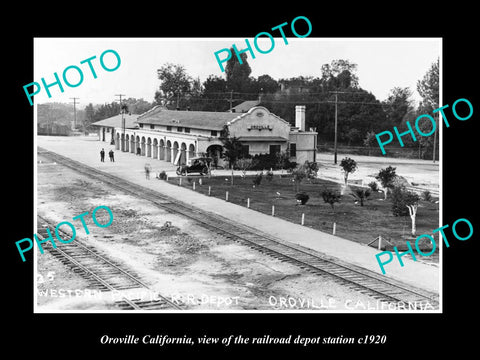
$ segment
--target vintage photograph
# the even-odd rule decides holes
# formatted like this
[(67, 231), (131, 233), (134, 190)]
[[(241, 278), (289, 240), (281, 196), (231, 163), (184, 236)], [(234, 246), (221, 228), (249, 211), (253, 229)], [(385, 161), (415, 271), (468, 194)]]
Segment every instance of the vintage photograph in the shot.
[[(35, 116), (34, 143), (36, 235), (16, 244), (21, 258), (33, 252), (34, 270), (34, 313), (90, 312), (97, 313), (159, 312), (164, 313), (442, 313), (442, 251), (446, 250), (442, 237), (442, 133), (446, 128), (439, 111), (442, 87), (442, 38), (330, 38), (300, 37), (285, 30), (286, 39), (271, 31), (272, 37), (242, 38), (34, 38), (34, 78), (25, 87), (25, 106), (33, 106)], [(458, 116), (468, 115), (468, 103), (457, 103)], [(458, 223), (458, 235), (465, 237), (469, 226)], [(306, 34), (298, 20), (298, 33)]]

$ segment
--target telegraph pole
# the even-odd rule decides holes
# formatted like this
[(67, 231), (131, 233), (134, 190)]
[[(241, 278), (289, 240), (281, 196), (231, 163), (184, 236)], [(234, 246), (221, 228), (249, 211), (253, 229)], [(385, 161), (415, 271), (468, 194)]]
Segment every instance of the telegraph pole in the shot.
[(338, 93), (335, 93), (335, 120), (334, 129), (335, 133), (334, 140), (334, 164), (337, 164), (337, 125), (338, 105)]
[(437, 117), (439, 117), (439, 115), (438, 114), (434, 114), (437, 115), (434, 117), (435, 123), (435, 131), (434, 135), (433, 150), (433, 163), (435, 163), (436, 151), (437, 132), (438, 130), (437, 121)]
[(80, 98), (76, 98), (74, 97), (69, 99), (73, 99), (74, 111), (74, 129), (76, 129), (77, 122), (76, 121), (76, 100)]
[(333, 91), (331, 92), (335, 94), (335, 121), (334, 130), (335, 134), (334, 139), (334, 164), (337, 164), (337, 132), (338, 114), (338, 96), (339, 92), (341, 94), (349, 93), (347, 92), (337, 91)]
[(120, 108), (120, 111), (122, 119), (122, 126), (123, 140), (121, 143), (121, 151), (124, 151), (125, 147), (125, 123), (124, 112), (122, 108), (122, 96), (127, 96), (124, 94), (118, 94), (114, 95), (119, 97)]

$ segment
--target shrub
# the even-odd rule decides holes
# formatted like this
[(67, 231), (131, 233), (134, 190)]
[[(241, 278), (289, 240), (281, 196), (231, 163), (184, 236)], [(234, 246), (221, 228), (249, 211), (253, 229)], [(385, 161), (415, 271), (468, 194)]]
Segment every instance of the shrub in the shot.
[(415, 193), (411, 191), (405, 189), (404, 187), (399, 186), (393, 188), (391, 195), (392, 203), (392, 212), (394, 216), (409, 216), (409, 211), (406, 205), (412, 205), (418, 203), (420, 197)]
[(357, 164), (356, 161), (348, 157), (345, 157), (345, 158), (341, 160), (340, 166), (341, 166), (344, 172), (344, 177), (345, 185), (347, 185), (348, 177), (349, 174), (355, 172), (357, 168)]
[(372, 191), (376, 192), (377, 190), (378, 192), (378, 184), (374, 181), (373, 181), (368, 184), (368, 185)]
[(270, 182), (272, 181), (274, 175), (272, 171), (269, 170), (266, 174), (265, 178)]
[(364, 200), (366, 200), (370, 195), (371, 194), (370, 189), (356, 189), (351, 195), (360, 202), (360, 206), (364, 206)]
[(262, 173), (259, 173), (254, 177), (253, 182), (254, 186), (259, 186), (261, 183), (263, 177)]
[(300, 205), (305, 205), (309, 199), (309, 195), (303, 192), (302, 192), (295, 194), (295, 197), (297, 201), (297, 203), (299, 202), (302, 204)]
[(256, 170), (273, 169), (275, 170), (282, 169), (290, 170), (296, 167), (296, 162), (291, 162), (286, 154), (282, 153), (278, 154), (258, 154), (251, 157), (252, 161), (249, 170)]
[(425, 201), (430, 201), (432, 200), (432, 196), (429, 190), (426, 190), (422, 192), (422, 199)]
[(336, 202), (340, 202), (341, 196), (337, 191), (334, 191), (325, 189), (325, 190), (322, 191), (321, 195), (325, 203), (331, 204), (332, 210), (334, 210), (334, 205)]
[(396, 174), (396, 168), (394, 167), (388, 166), (387, 168), (383, 169), (381, 169), (377, 175), (375, 177), (381, 184), (384, 189), (385, 187), (385, 201), (387, 198), (387, 193), (388, 189), (390, 189), (394, 188), (394, 184), (393, 183), (397, 175)]

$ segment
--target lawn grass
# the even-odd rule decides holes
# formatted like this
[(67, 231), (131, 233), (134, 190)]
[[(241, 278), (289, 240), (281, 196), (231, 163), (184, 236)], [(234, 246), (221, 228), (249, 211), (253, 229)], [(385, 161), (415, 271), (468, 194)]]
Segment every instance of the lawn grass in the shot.
[[(305, 216), (304, 225), (331, 234), (334, 222), (336, 222), (336, 235), (351, 240), (363, 243), (369, 243), (380, 235), (394, 245), (405, 245), (405, 241), (409, 240), (413, 246), (415, 238), (411, 236), (411, 220), (409, 216), (403, 217), (394, 217), (391, 210), (392, 202), (388, 199), (384, 201), (384, 194), (379, 192), (373, 192), (365, 202), (363, 207), (354, 203), (354, 198), (347, 192), (335, 206), (335, 210), (328, 204), (324, 202), (320, 192), (324, 189), (340, 191), (341, 185), (331, 181), (320, 179), (304, 180), (300, 185), (300, 191), (307, 193), (310, 197), (306, 205), (298, 205), (295, 198), (296, 191), (290, 175), (275, 175), (270, 182), (264, 176), (260, 186), (253, 186), (253, 177), (234, 177), (234, 184), (231, 186), (231, 177), (199, 177), (191, 176), (182, 178), (182, 187), (192, 188), (195, 181), (195, 191), (208, 195), (208, 187), (211, 187), (211, 196), (224, 199), (228, 190), (230, 202), (243, 206), (247, 206), (247, 198), (250, 198), (250, 209), (271, 215), (273, 204), (275, 208), (275, 216), (300, 225), (303, 212)], [(430, 234), (439, 226), (439, 206), (433, 202), (420, 200), (416, 219), (417, 235)], [(179, 178), (171, 178), (169, 182), (179, 184)], [(202, 178), (202, 186), (198, 183)], [(350, 185), (353, 190), (356, 185)]]

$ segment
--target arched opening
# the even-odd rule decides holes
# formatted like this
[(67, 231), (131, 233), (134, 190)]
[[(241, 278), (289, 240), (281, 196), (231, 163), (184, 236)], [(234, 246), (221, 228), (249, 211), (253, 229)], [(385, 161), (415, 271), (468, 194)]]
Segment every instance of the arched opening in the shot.
[(173, 161), (171, 157), (171, 141), (169, 140), (167, 141), (166, 150), (166, 156), (165, 160), (170, 162), (174, 162)]
[(186, 145), (185, 143), (181, 143), (180, 150), (181, 155), (179, 159), (179, 165), (185, 165), (187, 160), (186, 155)]
[(212, 164), (212, 168), (216, 168), (219, 166), (224, 166), (224, 163), (222, 158), (223, 148), (221, 145), (210, 145), (207, 149), (207, 156), (212, 158), (213, 159)]
[(173, 144), (173, 154), (172, 161), (175, 165), (177, 162), (177, 156), (179, 152), (179, 145), (177, 141), (176, 140)]
[(129, 150), (130, 138), (128, 134), (127, 133), (125, 140), (125, 151), (128, 152), (129, 152)]
[(117, 134), (117, 138), (115, 144), (115, 149), (118, 150), (119, 150), (120, 146), (120, 136), (118, 132)]
[(136, 136), (135, 147), (135, 153), (136, 155), (140, 155), (141, 154), (140, 141), (140, 137), (138, 136)]
[(152, 142), (151, 138), (148, 138), (147, 141), (146, 152), (146, 156), (151, 158), (152, 154), (151, 148)]
[(121, 151), (125, 151), (125, 136), (123, 133), (121, 136)]
[(153, 141), (153, 156), (151, 156), (155, 159), (158, 159), (158, 141), (159, 140), (155, 139)]
[(165, 160), (165, 143), (163, 139), (160, 139), (160, 143), (159, 150), (160, 153), (159, 158), (161, 160)]
[(187, 163), (189, 159), (195, 156), (195, 148), (194, 144), (190, 144), (188, 149), (187, 158)]
[(141, 156), (145, 156), (145, 146), (146, 140), (144, 136), (142, 136), (141, 141)]

